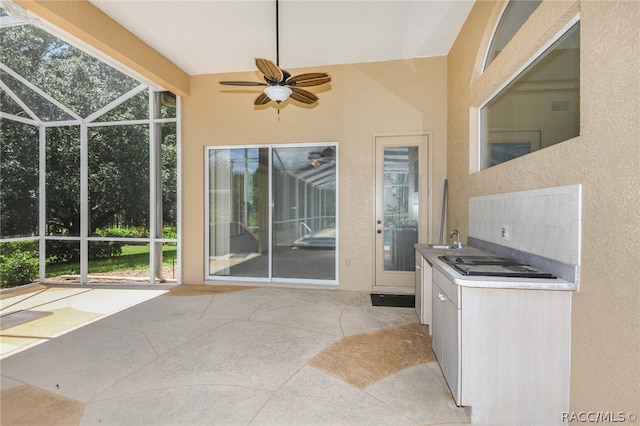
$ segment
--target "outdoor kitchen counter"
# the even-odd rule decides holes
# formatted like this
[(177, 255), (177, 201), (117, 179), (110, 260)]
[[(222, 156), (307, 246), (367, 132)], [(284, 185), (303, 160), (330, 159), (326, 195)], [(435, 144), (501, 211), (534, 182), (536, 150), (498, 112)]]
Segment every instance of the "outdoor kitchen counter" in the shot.
[(506, 257), (468, 246), (461, 249), (435, 249), (419, 244), (415, 246), (420, 268), (416, 278), (416, 305), (422, 308), (421, 322), (428, 325), (432, 340), (432, 347), (456, 405), (464, 407), (472, 424), (522, 424), (524, 418), (529, 424), (564, 425), (559, 414), (569, 409), (569, 388), (571, 317), (571, 302), (574, 284), (560, 279), (518, 277), (468, 276), (462, 274), (437, 257), (442, 256), (456, 257), (471, 256)]
[(551, 290), (566, 291), (577, 291), (577, 286), (575, 283), (561, 279), (537, 278), (478, 276), (469, 276), (463, 275), (438, 258), (440, 256), (450, 256), (454, 255), (467, 256), (476, 256), (489, 255), (491, 254), (474, 247), (469, 246), (465, 246), (461, 249), (435, 249), (431, 248), (426, 244), (416, 244), (415, 248), (426, 260), (432, 267), (437, 269), (458, 286), (469, 287), (515, 289)]

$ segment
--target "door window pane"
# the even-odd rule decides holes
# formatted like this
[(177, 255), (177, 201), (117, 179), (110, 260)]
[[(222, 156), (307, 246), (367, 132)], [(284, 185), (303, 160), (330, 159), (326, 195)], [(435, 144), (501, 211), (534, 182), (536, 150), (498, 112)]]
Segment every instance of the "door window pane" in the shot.
[(238, 148), (238, 149), (209, 150), (209, 275), (218, 276), (249, 277), (265, 278), (269, 275), (268, 258), (268, 148)]
[(330, 146), (324, 147), (273, 148), (273, 189), (273, 277), (285, 278), (335, 280), (336, 210), (336, 155), (335, 148)]
[(415, 251), (414, 246), (418, 241), (419, 197), (418, 178), (419, 174), (418, 147), (385, 147), (384, 152), (384, 188), (383, 195), (384, 217), (384, 271), (415, 271)]

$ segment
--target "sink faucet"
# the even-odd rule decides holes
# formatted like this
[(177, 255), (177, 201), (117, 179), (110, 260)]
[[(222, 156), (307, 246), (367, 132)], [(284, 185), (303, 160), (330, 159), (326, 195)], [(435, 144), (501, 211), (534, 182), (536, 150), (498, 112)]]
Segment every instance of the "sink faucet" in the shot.
[(462, 247), (462, 243), (460, 242), (460, 238), (459, 231), (456, 229), (455, 229), (450, 232), (450, 237), (456, 236), (456, 238), (453, 244), (454, 248), (459, 249), (463, 248)]

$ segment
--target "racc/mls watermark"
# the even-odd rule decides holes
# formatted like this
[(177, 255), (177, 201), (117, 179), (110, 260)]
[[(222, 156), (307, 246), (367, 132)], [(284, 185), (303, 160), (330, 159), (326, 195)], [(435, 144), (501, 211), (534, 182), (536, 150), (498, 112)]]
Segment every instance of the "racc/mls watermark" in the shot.
[(582, 411), (580, 412), (565, 412), (561, 413), (562, 419), (563, 422), (590, 423), (635, 423), (638, 418), (637, 413), (628, 411), (630, 412), (592, 411)]

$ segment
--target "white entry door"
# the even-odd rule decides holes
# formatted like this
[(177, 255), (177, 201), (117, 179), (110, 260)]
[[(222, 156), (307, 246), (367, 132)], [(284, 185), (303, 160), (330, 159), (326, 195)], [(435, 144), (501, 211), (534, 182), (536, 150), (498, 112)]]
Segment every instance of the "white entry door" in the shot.
[(428, 134), (376, 136), (376, 174), (375, 251), (375, 288), (392, 287), (415, 287), (415, 253), (414, 244), (420, 241), (426, 241), (428, 175), (427, 170)]

